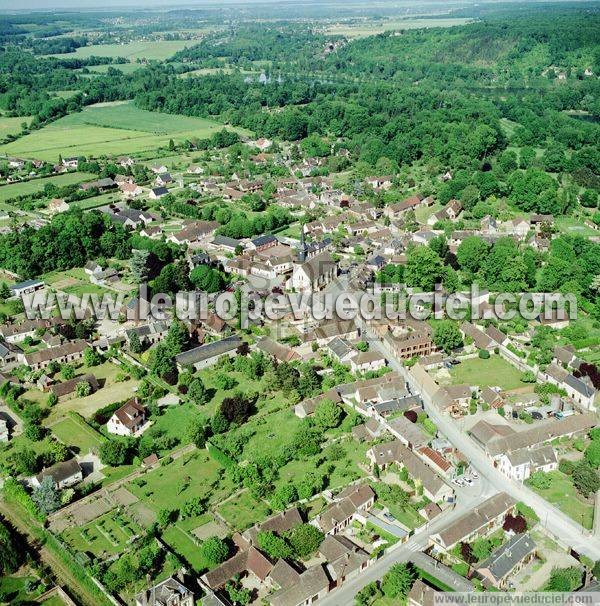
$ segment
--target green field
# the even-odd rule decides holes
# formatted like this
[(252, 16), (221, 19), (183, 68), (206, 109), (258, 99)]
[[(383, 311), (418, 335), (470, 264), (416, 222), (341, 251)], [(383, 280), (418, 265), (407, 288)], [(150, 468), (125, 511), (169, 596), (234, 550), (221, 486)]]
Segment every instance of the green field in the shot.
[(29, 116), (23, 117), (10, 117), (0, 116), (0, 138), (3, 138), (8, 135), (13, 134), (17, 134), (21, 131), (21, 127), (22, 123), (29, 123), (31, 119)]
[(78, 113), (64, 117), (40, 130), (0, 147), (0, 154), (56, 161), (59, 155), (66, 156), (90, 156), (111, 155), (134, 153), (166, 147), (171, 139), (180, 141), (192, 138), (206, 138), (226, 126), (212, 120), (151, 112), (139, 109), (130, 103), (111, 103), (91, 106)]
[(265, 503), (257, 501), (249, 492), (243, 492), (220, 506), (218, 510), (221, 516), (233, 527), (240, 531), (244, 530), (256, 523), (265, 519), (269, 513), (269, 509)]
[(546, 489), (540, 489), (530, 485), (526, 482), (530, 488), (570, 517), (575, 521), (588, 529), (592, 528), (594, 513), (594, 507), (589, 502), (585, 502), (579, 495), (572, 482), (571, 478), (559, 471), (552, 471), (547, 474), (552, 480), (551, 486)]
[(23, 182), (0, 186), (0, 202), (4, 202), (18, 196), (32, 194), (43, 190), (45, 185), (49, 183), (53, 184), (58, 187), (75, 184), (95, 179), (96, 175), (90, 173), (80, 172), (72, 172), (50, 177), (35, 179)]
[(176, 40), (172, 41), (159, 40), (155, 41), (134, 41), (124, 44), (91, 45), (79, 48), (73, 53), (61, 54), (52, 56), (63, 58), (87, 58), (92, 56), (107, 57), (123, 57), (133, 61), (140, 59), (155, 60), (163, 60), (170, 57), (187, 46), (192, 46), (195, 42), (191, 40)]
[(120, 71), (125, 74), (130, 74), (144, 66), (136, 63), (125, 63), (123, 64), (113, 64), (90, 66), (87, 68), (90, 72), (97, 73), (106, 73), (109, 68), (116, 69)]
[(406, 19), (399, 19), (383, 20), (380, 22), (372, 22), (366, 21), (363, 23), (343, 23), (335, 24), (327, 28), (327, 32), (332, 35), (341, 35), (350, 38), (363, 37), (370, 36), (393, 30), (422, 29), (440, 27), (449, 27), (469, 23), (472, 19), (462, 18), (433, 18), (429, 19), (421, 18), (410, 18)]
[(177, 459), (166, 466), (162, 466), (144, 475), (142, 479), (134, 481), (127, 488), (139, 498), (150, 508), (157, 512), (165, 508), (173, 509), (182, 507), (185, 502), (196, 497), (206, 498), (218, 502), (230, 493), (230, 489), (224, 492), (214, 488), (219, 482), (222, 467), (209, 456), (206, 451), (196, 450)]
[(104, 440), (105, 441), (104, 437), (78, 417), (74, 415), (65, 418), (52, 425), (51, 430), (54, 435), (65, 444), (71, 447), (76, 447), (80, 454), (86, 454), (92, 449), (98, 449)]
[(520, 380), (522, 373), (498, 355), (493, 355), (488, 359), (472, 358), (463, 361), (459, 364), (453, 367), (451, 371), (452, 384), (462, 384), (488, 386), (498, 386), (505, 390), (510, 390), (525, 386)]

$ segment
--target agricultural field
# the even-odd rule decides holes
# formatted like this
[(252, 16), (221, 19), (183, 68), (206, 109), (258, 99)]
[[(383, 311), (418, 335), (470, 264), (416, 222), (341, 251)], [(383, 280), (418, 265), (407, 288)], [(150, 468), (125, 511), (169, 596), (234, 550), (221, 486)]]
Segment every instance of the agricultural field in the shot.
[(357, 38), (371, 36), (387, 31), (417, 29), (434, 28), (443, 28), (466, 24), (473, 20), (464, 18), (410, 18), (406, 19), (396, 19), (376, 21), (372, 20), (362, 22), (342, 23), (334, 24), (326, 28), (327, 34), (345, 36), (349, 38)]
[(92, 56), (107, 57), (117, 58), (122, 57), (134, 62), (140, 60), (164, 60), (170, 57), (187, 46), (191, 46), (196, 42), (192, 40), (177, 40), (169, 41), (163, 40), (147, 41), (140, 40), (122, 44), (114, 44), (92, 45), (79, 48), (73, 53), (51, 55), (60, 58), (88, 58)]
[(0, 138), (3, 138), (9, 135), (17, 134), (21, 131), (23, 123), (28, 124), (31, 119), (31, 116), (16, 117), (12, 117), (0, 116)]
[(70, 270), (51, 272), (44, 275), (43, 278), (47, 285), (54, 290), (63, 292), (70, 295), (80, 296), (85, 293), (100, 295), (110, 291), (101, 286), (91, 283), (88, 276), (82, 268), (75, 268)]
[(46, 184), (52, 184), (59, 187), (80, 183), (98, 178), (94, 174), (83, 172), (72, 172), (54, 176), (34, 179), (27, 181), (0, 186), (0, 202), (5, 202), (18, 196), (28, 195), (36, 193), (43, 190)]
[(0, 154), (4, 154), (50, 161), (57, 161), (59, 156), (98, 156), (114, 154), (131, 154), (166, 147), (171, 139), (180, 141), (191, 138), (207, 138), (226, 126), (213, 120), (152, 112), (136, 108), (133, 104), (117, 102), (91, 106), (80, 112), (62, 118), (40, 130), (0, 147)]

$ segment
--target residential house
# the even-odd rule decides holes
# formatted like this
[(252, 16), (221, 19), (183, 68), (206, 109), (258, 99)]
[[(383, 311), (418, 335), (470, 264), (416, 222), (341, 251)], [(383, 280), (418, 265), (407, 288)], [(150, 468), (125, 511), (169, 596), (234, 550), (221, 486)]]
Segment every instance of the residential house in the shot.
[(173, 182), (173, 179), (170, 173), (167, 172), (158, 174), (155, 180), (156, 185), (160, 187), (161, 186), (165, 186)]
[(597, 392), (590, 378), (586, 376), (580, 378), (576, 377), (572, 374), (568, 374), (562, 385), (566, 391), (568, 396), (572, 398), (576, 402), (586, 408), (591, 410), (595, 409), (594, 404)]
[(138, 402), (136, 398), (132, 398), (113, 413), (107, 424), (107, 431), (112, 434), (123, 436), (133, 436), (143, 428), (146, 422), (146, 409)]
[(491, 555), (477, 566), (476, 571), (486, 589), (494, 588), (498, 590), (507, 590), (512, 588), (511, 579), (515, 578), (519, 571), (536, 557), (537, 546), (534, 540), (527, 534), (515, 534), (508, 542), (494, 550)]
[(166, 239), (177, 244), (194, 244), (205, 238), (213, 236), (216, 230), (221, 225), (215, 221), (193, 221), (178, 232), (173, 234)]
[(133, 336), (136, 335), (139, 339), (142, 345), (147, 346), (153, 345), (166, 337), (170, 326), (165, 322), (154, 322), (132, 328), (125, 331), (125, 335), (127, 343), (130, 344)]
[(52, 215), (68, 211), (70, 207), (65, 201), (64, 199), (60, 198), (54, 198), (48, 203), (47, 210)]
[(408, 595), (408, 606), (434, 606), (436, 590), (435, 590), (420, 579), (416, 579)]
[(172, 576), (154, 586), (139, 593), (135, 597), (135, 606), (194, 606), (195, 600), (193, 591), (186, 587), (183, 583), (183, 576), (178, 574), (179, 578)]
[(213, 590), (217, 590), (222, 588), (235, 576), (243, 577), (251, 575), (259, 582), (264, 583), (273, 568), (273, 564), (255, 547), (250, 546), (239, 551), (234, 556), (208, 572), (201, 577), (203, 584)]
[(99, 384), (97, 378), (92, 374), (87, 374), (62, 382), (53, 384), (49, 389), (58, 397), (68, 395), (76, 391), (77, 387), (80, 383), (87, 383), (90, 388), (90, 393), (96, 392), (99, 388)]
[(553, 447), (549, 444), (535, 448), (528, 447), (516, 449), (500, 455), (498, 459), (497, 467), (512, 480), (523, 482), (530, 477), (532, 473), (539, 471), (546, 472), (553, 471), (558, 469), (558, 460)]
[(306, 606), (315, 602), (321, 599), (330, 591), (331, 582), (322, 563), (308, 568), (298, 576), (297, 582), (292, 575), (288, 576), (289, 582), (282, 581), (288, 586), (283, 586), (277, 591), (271, 594), (266, 598), (271, 606)]
[(123, 195), (127, 199), (133, 199), (139, 197), (143, 192), (143, 188), (135, 183), (124, 182), (126, 183), (120, 183), (119, 188)]
[(238, 348), (243, 342), (237, 335), (233, 335), (220, 340), (208, 343), (176, 355), (175, 360), (181, 373), (187, 366), (192, 366), (197, 370), (208, 367), (216, 363), (221, 356), (235, 357)]
[(55, 489), (61, 489), (68, 488), (78, 483), (83, 479), (82, 470), (76, 459), (73, 458), (66, 461), (57, 463), (43, 470), (31, 479), (31, 485), (38, 488), (46, 477), (51, 477), (54, 483)]
[(423, 205), (428, 204), (428, 200), (420, 194), (416, 194), (400, 202), (389, 205), (384, 208), (383, 213), (384, 215), (393, 220), (401, 217), (405, 213), (410, 210), (414, 210)]
[(350, 486), (343, 490), (330, 505), (313, 519), (310, 523), (317, 527), (326, 535), (334, 535), (350, 525), (356, 517), (362, 518), (362, 515), (371, 508), (374, 503), (375, 498), (375, 494), (368, 484), (362, 484), (357, 486)]
[(77, 340), (58, 346), (40, 350), (32, 353), (22, 355), (23, 363), (35, 371), (48, 366), (51, 362), (55, 361), (61, 364), (73, 362), (82, 358), (84, 350), (89, 346), (84, 340)]
[(430, 541), (435, 551), (445, 552), (451, 550), (458, 542), (469, 542), (476, 538), (486, 536), (490, 534), (502, 526), (507, 515), (512, 514), (516, 505), (516, 501), (506, 493), (500, 492), (482, 502), (453, 521), (441, 531), (430, 536)]
[(25, 281), (14, 284), (10, 286), (11, 296), (15, 298), (22, 297), (23, 295), (30, 294), (36, 291), (43, 289), (45, 285), (45, 282), (41, 280), (31, 279)]
[(480, 399), (490, 408), (494, 408), (496, 409), (504, 405), (504, 400), (499, 393), (488, 386), (484, 386), (481, 390), (479, 394)]
[(427, 498), (436, 503), (445, 502), (452, 498), (453, 490), (437, 473), (410, 450), (398, 439), (393, 441), (375, 445), (366, 453), (372, 467), (376, 464), (383, 470), (394, 464), (406, 469), (417, 485), (422, 485), (423, 493)]
[(272, 340), (268, 337), (262, 337), (257, 343), (257, 349), (270, 356), (274, 359), (281, 362), (290, 362), (296, 360), (300, 360), (301, 356), (291, 348)]
[(334, 387), (326, 392), (312, 398), (305, 399), (294, 406), (294, 412), (296, 416), (302, 419), (312, 415), (315, 411), (318, 405), (325, 400), (331, 401), (335, 404), (339, 404), (342, 400), (338, 392)]
[(341, 586), (345, 581), (355, 578), (373, 562), (368, 553), (346, 537), (341, 535), (327, 535), (320, 546), (318, 552), (327, 561), (326, 568), (329, 576), (333, 581), (331, 589)]
[(350, 366), (353, 373), (376, 371), (385, 367), (387, 363), (386, 356), (376, 351), (367, 351), (365, 352), (360, 352), (350, 359)]
[(164, 186), (161, 186), (157, 187), (151, 188), (149, 194), (148, 194), (150, 199), (159, 199), (168, 194), (169, 190), (165, 187)]

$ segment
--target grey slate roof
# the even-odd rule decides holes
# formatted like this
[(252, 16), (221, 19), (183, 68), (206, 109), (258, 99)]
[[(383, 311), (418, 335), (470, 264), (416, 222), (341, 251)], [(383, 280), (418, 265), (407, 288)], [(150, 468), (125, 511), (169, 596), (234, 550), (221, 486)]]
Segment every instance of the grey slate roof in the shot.
[(487, 569), (494, 578), (499, 581), (505, 577), (523, 560), (537, 549), (535, 541), (527, 534), (517, 534), (511, 538), (508, 542), (497, 549), (484, 561), (478, 566), (478, 570)]
[(190, 365), (229, 353), (237, 348), (243, 342), (238, 336), (233, 335), (220, 340), (209, 343), (181, 353), (175, 356), (176, 362), (182, 366)]

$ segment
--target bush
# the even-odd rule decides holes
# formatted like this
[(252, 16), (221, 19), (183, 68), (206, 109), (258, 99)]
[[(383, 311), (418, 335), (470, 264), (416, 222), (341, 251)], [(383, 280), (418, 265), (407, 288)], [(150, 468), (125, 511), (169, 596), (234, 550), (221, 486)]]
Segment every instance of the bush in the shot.
[(481, 359), (489, 359), (490, 357), (490, 352), (484, 349), (479, 349), (478, 353), (478, 357)]

